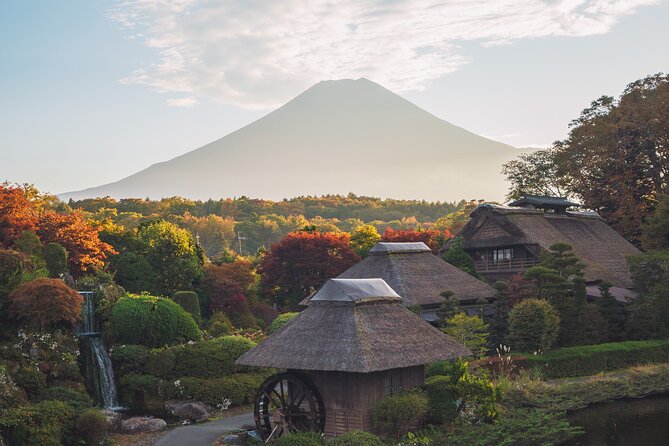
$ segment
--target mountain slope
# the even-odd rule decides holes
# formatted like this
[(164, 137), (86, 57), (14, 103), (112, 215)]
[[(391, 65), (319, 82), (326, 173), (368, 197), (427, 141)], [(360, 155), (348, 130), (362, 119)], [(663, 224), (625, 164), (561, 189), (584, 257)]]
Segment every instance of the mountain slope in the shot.
[(241, 196), (275, 199), (304, 195), (315, 195), (353, 192), (360, 195), (454, 201), (464, 198), (483, 198), (500, 201), (507, 190), (500, 172), (502, 163), (514, 157), (517, 151), (510, 146), (481, 137), (440, 119), (377, 84), (365, 79), (320, 82), (275, 111), (247, 126), (200, 148), (168, 161), (159, 163), (115, 183), (60, 195), (63, 199), (105, 196), (158, 198), (176, 195), (199, 199)]

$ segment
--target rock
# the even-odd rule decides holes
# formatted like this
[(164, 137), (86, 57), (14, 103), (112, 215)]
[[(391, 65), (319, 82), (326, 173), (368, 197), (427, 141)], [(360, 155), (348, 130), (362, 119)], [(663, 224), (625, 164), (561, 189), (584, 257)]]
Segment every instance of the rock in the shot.
[(233, 445), (242, 445), (242, 441), (239, 435), (232, 434), (234, 435), (229, 435), (224, 438), (223, 440), (223, 444), (232, 446)]
[(244, 424), (241, 427), (241, 429), (244, 431), (251, 431), (256, 429), (256, 425)]
[(165, 402), (165, 408), (168, 413), (183, 420), (188, 420), (197, 421), (205, 419), (209, 417), (211, 413), (210, 408), (202, 402), (198, 401), (170, 400)]
[(106, 417), (111, 432), (116, 432), (121, 429), (122, 415), (121, 413), (112, 411), (113, 410), (104, 409), (103, 412)]
[(128, 433), (137, 433), (158, 431), (163, 429), (168, 425), (165, 421), (159, 418), (139, 417), (134, 417), (121, 421), (121, 432)]

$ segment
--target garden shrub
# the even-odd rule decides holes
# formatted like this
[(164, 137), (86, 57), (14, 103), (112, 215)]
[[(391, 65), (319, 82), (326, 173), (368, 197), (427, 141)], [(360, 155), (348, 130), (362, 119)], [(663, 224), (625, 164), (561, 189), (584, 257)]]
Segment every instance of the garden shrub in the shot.
[(158, 393), (161, 385), (161, 380), (155, 376), (135, 373), (122, 376), (119, 380), (120, 386), (125, 390), (154, 393)]
[(272, 322), (267, 330), (267, 334), (269, 335), (275, 332), (285, 325), (297, 316), (300, 313), (294, 312), (285, 313), (281, 314)]
[(557, 338), (560, 326), (560, 318), (557, 311), (548, 301), (539, 299), (527, 299), (514, 306), (509, 315), (508, 322), (509, 338), (511, 345), (515, 351), (524, 351), (528, 352), (545, 351), (549, 350)]
[(109, 424), (106, 416), (100, 409), (94, 408), (89, 408), (78, 415), (74, 422), (75, 431), (78, 438), (82, 444), (89, 446), (99, 446), (105, 437), (109, 428)]
[(67, 387), (57, 386), (45, 388), (40, 394), (37, 399), (39, 401), (58, 400), (66, 403), (76, 411), (81, 411), (92, 406), (93, 402), (91, 398), (87, 393), (75, 390)]
[(423, 393), (416, 391), (411, 391), (388, 397), (378, 402), (373, 409), (374, 421), (376, 427), (380, 432), (398, 439), (406, 435), (409, 430), (414, 429), (425, 416), (428, 411), (428, 399)]
[(426, 372), (426, 377), (439, 376), (446, 376), (450, 377), (452, 382), (457, 382), (457, 380), (467, 372), (467, 362), (460, 360), (452, 361), (454, 360), (443, 360), (434, 362), (428, 365)]
[(11, 317), (21, 320), (27, 326), (33, 327), (43, 331), (61, 325), (72, 326), (80, 320), (83, 303), (83, 297), (74, 290), (70, 288), (60, 279), (40, 278), (24, 283), (11, 293), (9, 297), (9, 312)]
[(214, 313), (210, 319), (208, 327), (208, 335), (216, 337), (226, 335), (232, 335), (234, 331), (234, 328), (230, 320), (224, 312), (220, 311), (215, 313)]
[(283, 435), (271, 443), (275, 446), (321, 446), (320, 436), (316, 433), (306, 432), (301, 432), (299, 433), (294, 433)]
[(10, 445), (33, 446), (61, 446), (65, 437), (70, 434), (75, 414), (74, 409), (62, 401), (43, 401), (36, 404), (19, 406), (6, 410), (0, 418), (0, 434)]
[(44, 249), (44, 258), (50, 277), (55, 278), (61, 277), (60, 275), (68, 272), (68, 252), (63, 246), (57, 243), (51, 242), (46, 245)]
[(434, 376), (426, 379), (424, 387), (428, 400), (428, 414), (430, 422), (436, 424), (442, 424), (448, 421), (452, 421), (457, 417), (459, 406), (454, 390), (454, 384), (448, 376)]
[(189, 313), (193, 318), (198, 325), (200, 325), (202, 321), (201, 312), (198, 295), (196, 292), (190, 291), (176, 291), (173, 296), (173, 300)]
[(201, 401), (212, 406), (216, 406), (221, 403), (223, 399), (229, 399), (232, 405), (246, 404), (253, 401), (258, 390), (267, 377), (267, 373), (246, 374), (234, 374), (226, 377), (209, 379), (190, 377), (184, 377), (173, 381), (163, 382), (161, 393), (168, 399), (191, 399)]
[(279, 312), (271, 306), (263, 303), (259, 303), (252, 306), (251, 310), (258, 323), (262, 323), (263, 327), (264, 328), (268, 327), (278, 316)]
[(0, 413), (6, 408), (11, 407), (16, 405), (24, 399), (25, 399), (21, 392), (8, 373), (4, 365), (0, 364)]
[(327, 446), (384, 446), (385, 443), (377, 436), (367, 432), (361, 431), (352, 431), (340, 435), (326, 442)]
[(123, 344), (139, 344), (151, 347), (156, 347), (178, 343), (201, 338), (201, 334), (197, 325), (190, 314), (176, 303), (169, 299), (145, 295), (128, 295), (121, 297), (111, 308), (110, 326), (112, 331), (112, 341)]
[(529, 355), (527, 359), (530, 367), (541, 367), (546, 377), (551, 378), (591, 375), (642, 364), (669, 362), (669, 339), (663, 340), (633, 341), (561, 348), (544, 354), (536, 355)]
[(14, 382), (25, 391), (31, 398), (36, 397), (43, 392), (46, 387), (46, 376), (34, 367), (21, 367), (14, 375)]
[(186, 376), (201, 377), (216, 377), (246, 370), (246, 368), (235, 366), (234, 361), (257, 344), (243, 336), (225, 336), (210, 340), (153, 350), (151, 351), (145, 367), (147, 373), (166, 378), (173, 378)]
[(502, 415), (496, 423), (492, 424), (483, 423), (474, 425), (468, 424), (457, 426), (453, 432), (446, 433), (432, 441), (434, 446), (446, 445), (451, 446), (483, 446), (498, 445), (531, 446), (541, 445), (548, 446), (561, 444), (583, 432), (577, 427), (570, 427), (564, 413), (545, 413), (538, 410), (516, 409)]
[(124, 375), (128, 373), (135, 372), (142, 370), (149, 356), (149, 349), (141, 345), (122, 345), (112, 348), (111, 357), (115, 373), (119, 376)]

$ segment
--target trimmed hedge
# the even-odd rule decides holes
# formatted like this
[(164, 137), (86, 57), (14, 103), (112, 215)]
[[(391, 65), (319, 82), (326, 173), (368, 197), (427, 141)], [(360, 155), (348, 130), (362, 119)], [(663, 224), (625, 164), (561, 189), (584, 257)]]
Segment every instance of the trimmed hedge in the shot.
[(272, 334), (277, 331), (293, 319), (300, 314), (297, 312), (290, 312), (281, 314), (275, 318), (268, 328), (266, 332), (267, 336), (268, 335)]
[(175, 302), (169, 299), (146, 295), (128, 295), (121, 297), (111, 308), (110, 326), (112, 330), (112, 340), (117, 343), (124, 344), (139, 344), (151, 347), (158, 347), (193, 340), (199, 340), (201, 336), (200, 330), (190, 314)]
[(385, 443), (377, 436), (367, 432), (359, 431), (351, 431), (338, 436), (326, 442), (326, 446), (384, 446)]
[(205, 378), (213, 378), (249, 370), (234, 365), (234, 361), (257, 344), (241, 336), (225, 336), (211, 340), (152, 350), (149, 354), (143, 369), (147, 373), (164, 378), (172, 379), (185, 376)]
[(215, 406), (221, 403), (223, 399), (229, 399), (232, 405), (238, 405), (252, 403), (257, 392), (268, 375), (262, 373), (258, 374), (244, 373), (246, 374), (234, 374), (226, 377), (213, 379), (207, 379), (191, 377), (186, 377), (173, 381), (163, 382), (162, 386), (161, 393), (167, 399), (191, 399), (201, 401), (212, 406)]
[(664, 340), (634, 341), (562, 348), (540, 355), (528, 355), (527, 360), (530, 367), (540, 367), (548, 378), (557, 378), (592, 375), (602, 372), (610, 371), (643, 364), (669, 362), (669, 339)]

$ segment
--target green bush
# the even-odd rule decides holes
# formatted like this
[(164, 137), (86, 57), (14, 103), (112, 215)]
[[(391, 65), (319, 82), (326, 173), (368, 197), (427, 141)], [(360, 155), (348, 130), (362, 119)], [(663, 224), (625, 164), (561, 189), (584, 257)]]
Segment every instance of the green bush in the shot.
[(287, 434), (282, 436), (276, 439), (272, 444), (275, 446), (321, 446), (320, 436), (315, 433), (303, 432), (299, 433)]
[(122, 297), (112, 306), (110, 319), (111, 337), (114, 342), (124, 344), (139, 344), (151, 347), (156, 347), (194, 340), (198, 340), (202, 337), (199, 329), (190, 314), (173, 301), (169, 299), (145, 295), (127, 295)]
[(91, 398), (87, 393), (75, 390), (67, 387), (55, 386), (47, 388), (42, 391), (37, 399), (41, 401), (55, 400), (65, 402), (76, 411), (81, 411), (92, 406), (93, 402)]
[(269, 335), (275, 332), (296, 317), (300, 313), (294, 312), (285, 313), (281, 314), (272, 322), (267, 330), (267, 334)]
[(202, 321), (201, 312), (198, 295), (196, 292), (190, 291), (176, 291), (173, 296), (173, 300), (188, 312), (193, 318), (198, 325), (200, 325)]
[(544, 354), (528, 356), (529, 367), (541, 367), (547, 378), (556, 378), (591, 375), (599, 373), (643, 364), (669, 362), (669, 339), (664, 340), (634, 341), (562, 348)]
[(80, 442), (88, 446), (98, 446), (105, 437), (109, 428), (109, 424), (105, 415), (100, 409), (90, 408), (79, 414), (75, 420), (74, 425), (76, 434)]
[(327, 446), (384, 446), (384, 442), (377, 436), (367, 432), (359, 431), (352, 431), (338, 436), (326, 442)]
[(558, 336), (560, 325), (560, 318), (557, 311), (548, 301), (539, 299), (527, 299), (514, 306), (509, 315), (508, 323), (509, 337), (510, 342), (515, 351), (525, 351), (532, 352), (549, 350)]
[(50, 277), (55, 278), (61, 277), (60, 275), (68, 272), (68, 251), (61, 245), (53, 242), (46, 245), (44, 249), (44, 258)]
[(115, 373), (119, 376), (142, 370), (149, 356), (149, 349), (141, 345), (123, 345), (112, 348), (111, 357)]
[(434, 424), (441, 424), (455, 419), (458, 413), (459, 406), (454, 389), (454, 384), (448, 376), (434, 376), (426, 379), (424, 387), (428, 400), (428, 411), (429, 421)]
[(62, 401), (44, 401), (36, 404), (20, 406), (4, 411), (0, 419), (0, 433), (9, 445), (34, 446), (61, 446), (64, 438), (68, 435), (71, 429), (75, 415), (74, 409)]
[(517, 409), (504, 414), (495, 424), (482, 423), (473, 425), (469, 424), (460, 425), (453, 431), (433, 440), (433, 446), (483, 446), (498, 445), (531, 446), (541, 445), (545, 446), (558, 445), (578, 435), (582, 432), (578, 427), (570, 427), (564, 413), (545, 413), (539, 410)]
[(226, 335), (232, 335), (234, 331), (234, 328), (230, 320), (227, 315), (223, 312), (216, 312), (211, 318), (207, 330), (209, 335), (216, 337)]
[(375, 426), (380, 432), (398, 439), (406, 435), (410, 430), (415, 428), (428, 412), (428, 398), (422, 393), (415, 391), (400, 394), (388, 397), (378, 402), (375, 406), (373, 411)]
[(159, 349), (152, 350), (144, 368), (147, 373), (165, 378), (174, 378), (186, 376), (199, 377), (216, 377), (242, 371), (247, 369), (235, 366), (234, 361), (257, 344), (252, 341), (241, 336), (225, 336), (210, 340)]
[(427, 366), (426, 377), (439, 376), (446, 376), (450, 377), (452, 382), (455, 382), (467, 372), (467, 363), (461, 360), (454, 361), (452, 360), (435, 361)]
[(158, 393), (161, 385), (161, 380), (155, 376), (135, 373), (122, 376), (119, 380), (119, 383), (123, 390), (128, 390), (153, 393)]
[(163, 382), (161, 393), (168, 399), (192, 399), (201, 401), (212, 406), (215, 406), (221, 403), (223, 399), (229, 399), (232, 405), (238, 405), (252, 403), (258, 390), (266, 378), (267, 374), (246, 374), (234, 374), (226, 377), (209, 379), (190, 377), (186, 377), (170, 381)]
[(14, 375), (14, 380), (16, 384), (24, 390), (31, 398), (36, 397), (43, 392), (46, 387), (46, 377), (34, 367), (21, 367)]

